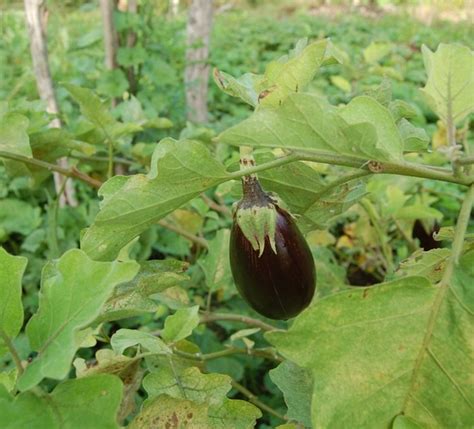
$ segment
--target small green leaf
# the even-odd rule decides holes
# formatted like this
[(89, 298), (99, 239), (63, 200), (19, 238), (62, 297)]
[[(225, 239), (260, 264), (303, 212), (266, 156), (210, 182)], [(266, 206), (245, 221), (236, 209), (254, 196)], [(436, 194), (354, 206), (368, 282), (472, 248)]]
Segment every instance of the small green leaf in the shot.
[(290, 361), (283, 361), (277, 368), (270, 370), (269, 375), (272, 380), (284, 394), (285, 402), (288, 408), (286, 415), (289, 419), (303, 423), (306, 427), (311, 427), (311, 406), (313, 390), (313, 380), (311, 371), (302, 368)]
[(230, 231), (227, 229), (220, 229), (213, 239), (209, 241), (209, 246), (208, 253), (203, 258), (198, 261), (199, 265), (204, 272), (208, 288), (212, 291), (223, 288), (226, 288), (233, 283), (232, 276), (230, 269), (229, 252), (229, 247)]
[[(33, 157), (28, 135), (27, 130), (30, 121), (25, 116), (15, 113), (9, 113), (0, 118), (0, 150), (31, 158)], [(2, 159), (9, 174), (14, 175), (19, 175), (28, 174), (28, 170), (26, 166), (20, 162)]]
[(100, 312), (101, 308), (117, 284), (131, 280), (138, 271), (138, 264), (134, 262), (121, 263), (117, 262), (107, 263), (91, 261), (81, 250), (74, 249), (65, 253), (60, 259), (48, 263), (43, 270), (38, 312), (29, 320), (26, 330), (32, 349), (38, 351), (38, 355), (27, 367), (24, 373), (19, 379), (18, 386), (20, 390), (25, 390), (36, 385), (45, 377), (60, 379), (64, 378), (68, 373), (75, 353), (78, 347), (76, 336), (78, 331), (93, 322)]
[(164, 260), (155, 260), (145, 261), (140, 263), (140, 270), (137, 275), (129, 282), (118, 285), (114, 291), (113, 295), (108, 299), (103, 308), (102, 313), (97, 320), (101, 322), (116, 320), (136, 316), (143, 313), (156, 311), (157, 303), (149, 296), (154, 294), (159, 293), (170, 287), (178, 286), (188, 279), (188, 276), (184, 274), (187, 264), (181, 261), (170, 259)]
[(42, 222), (41, 213), (41, 209), (38, 207), (34, 207), (25, 201), (9, 198), (0, 200), (0, 227), (4, 230), (6, 234), (14, 233), (18, 233), (26, 236), (38, 229)]
[(363, 53), (364, 59), (367, 63), (372, 64), (377, 63), (386, 56), (394, 49), (394, 45), (390, 43), (372, 42), (368, 47), (364, 49)]
[(11, 341), (17, 336), (21, 329), (23, 322), (23, 308), (21, 299), (22, 291), (22, 279), (28, 260), (24, 257), (11, 255), (0, 247), (0, 357), (5, 351), (5, 346), (4, 341), (7, 339)]
[(143, 386), (151, 399), (161, 395), (165, 394), (174, 398), (191, 400), (197, 403), (203, 403), (211, 405), (220, 404), (231, 388), (231, 380), (229, 376), (221, 374), (204, 374), (196, 367), (187, 368), (175, 376), (175, 374), (169, 366), (162, 366), (145, 377), (143, 381)]
[(406, 119), (402, 118), (397, 125), (400, 133), (404, 142), (403, 146), (404, 152), (413, 152), (424, 151), (426, 150), (430, 140), (424, 129), (419, 127), (416, 127), (408, 121)]
[(200, 320), (198, 315), (199, 307), (198, 305), (191, 307), (178, 309), (174, 314), (166, 318), (164, 328), (161, 335), (168, 342), (177, 342), (189, 336), (198, 325)]
[(126, 329), (120, 329), (111, 337), (111, 345), (114, 351), (119, 354), (123, 354), (125, 349), (138, 345), (147, 350), (153, 353), (160, 354), (168, 354), (172, 352), (167, 345), (160, 339), (154, 335), (149, 333), (136, 330)]
[(425, 67), (428, 77), (427, 84), (422, 90), (430, 106), (437, 115), (445, 122), (452, 120), (454, 124), (458, 124), (464, 120), (474, 109), (474, 76), (472, 71), (474, 68), (474, 53), (467, 47), (454, 44), (440, 44), (436, 52), (433, 52), (423, 44), (422, 51)]

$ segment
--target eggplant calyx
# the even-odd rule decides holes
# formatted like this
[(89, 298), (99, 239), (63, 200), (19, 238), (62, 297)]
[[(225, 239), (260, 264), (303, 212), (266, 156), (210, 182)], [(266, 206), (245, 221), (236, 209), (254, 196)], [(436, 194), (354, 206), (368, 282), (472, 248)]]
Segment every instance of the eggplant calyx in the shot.
[(259, 257), (263, 254), (267, 238), (273, 252), (276, 254), (275, 236), (277, 217), (277, 210), (275, 200), (262, 189), (258, 179), (254, 176), (247, 176), (242, 179), (243, 193), (243, 198), (237, 203), (234, 218), (246, 239), (251, 243), (253, 249), (259, 253)]

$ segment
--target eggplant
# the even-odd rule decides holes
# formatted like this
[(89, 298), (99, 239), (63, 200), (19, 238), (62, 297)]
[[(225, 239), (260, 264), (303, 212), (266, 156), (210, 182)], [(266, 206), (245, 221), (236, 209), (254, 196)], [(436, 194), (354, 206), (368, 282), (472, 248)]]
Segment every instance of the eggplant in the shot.
[(235, 284), (240, 294), (251, 307), (263, 316), (273, 319), (285, 320), (296, 316), (309, 305), (314, 295), (316, 284), (316, 269), (309, 246), (298, 228), (291, 214), (281, 207), (277, 199), (264, 192), (255, 176), (246, 176), (243, 180), (243, 199), (235, 206), (233, 226), (231, 232), (229, 253), (231, 269)]

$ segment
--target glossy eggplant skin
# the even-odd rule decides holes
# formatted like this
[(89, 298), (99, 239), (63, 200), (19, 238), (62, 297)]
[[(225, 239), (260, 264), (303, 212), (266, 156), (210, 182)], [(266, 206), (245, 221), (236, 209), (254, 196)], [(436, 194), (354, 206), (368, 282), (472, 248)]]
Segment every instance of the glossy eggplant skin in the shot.
[(254, 249), (242, 232), (238, 224), (234, 221), (230, 239), (230, 260), (233, 277), (238, 290), (247, 303), (259, 313), (269, 318), (285, 320), (296, 316), (309, 305), (315, 292), (316, 278), (316, 271), (313, 258), (308, 245), (291, 216), (284, 210), (276, 206), (277, 214), (275, 240), (277, 254), (273, 251), (267, 237), (263, 253), (259, 258), (259, 252)]

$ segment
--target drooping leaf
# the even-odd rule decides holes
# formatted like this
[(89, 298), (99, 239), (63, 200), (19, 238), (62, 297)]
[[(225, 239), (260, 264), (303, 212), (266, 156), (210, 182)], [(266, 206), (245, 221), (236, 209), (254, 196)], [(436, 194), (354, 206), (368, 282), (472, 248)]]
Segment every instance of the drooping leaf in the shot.
[(176, 342), (188, 337), (199, 323), (199, 306), (196, 306), (178, 309), (174, 314), (166, 318), (164, 328), (161, 334), (163, 339), (164, 339), (168, 342)]
[(162, 366), (145, 377), (143, 381), (143, 385), (148, 394), (148, 397), (152, 399), (160, 395), (165, 394), (174, 398), (191, 400), (197, 403), (216, 404), (221, 403), (226, 394), (231, 390), (231, 379), (227, 375), (219, 374), (202, 374), (197, 367), (186, 368), (176, 376), (169, 366)]
[[(27, 132), (29, 121), (26, 117), (17, 113), (9, 113), (0, 118), (0, 150), (27, 157), (32, 158), (32, 153)], [(9, 174), (14, 175), (27, 174), (28, 170), (26, 166), (20, 162), (0, 158), (2, 159)]]
[(437, 115), (446, 123), (451, 118), (455, 125), (461, 122), (474, 110), (474, 76), (472, 72), (474, 68), (474, 53), (468, 48), (464, 46), (453, 44), (440, 44), (435, 53), (425, 46), (422, 47), (423, 60), (428, 77), (427, 84), (422, 90), (430, 106)]
[(0, 427), (5, 429), (22, 428), (49, 429), (100, 429), (117, 429), (116, 415), (120, 404), (122, 393), (122, 384), (116, 376), (103, 374), (65, 381), (57, 386), (51, 394), (39, 396), (31, 392), (25, 392), (15, 397), (4, 397), (0, 392)]
[(82, 247), (94, 260), (109, 260), (114, 258), (122, 247), (149, 227), (188, 201), (194, 198), (207, 189), (227, 179), (227, 174), (223, 166), (213, 158), (205, 146), (195, 141), (177, 141), (170, 139), (165, 139), (158, 144), (153, 156), (151, 170), (148, 175), (139, 174), (127, 177), (117, 176), (106, 182), (99, 192), (103, 198), (102, 207), (93, 224), (86, 230), (81, 242)]
[(38, 352), (37, 356), (28, 366), (17, 384), (20, 390), (25, 390), (36, 385), (45, 377), (60, 379), (64, 378), (69, 371), (73, 357), (78, 347), (75, 334), (82, 328), (93, 322), (100, 312), (101, 308), (117, 284), (131, 280), (138, 271), (138, 264), (134, 262), (116, 262), (108, 263), (92, 261), (82, 250), (72, 249), (64, 254), (60, 259), (48, 263), (43, 270), (38, 312), (29, 320), (26, 330), (32, 349)]
[(160, 354), (168, 354), (172, 352), (169, 348), (161, 339), (150, 333), (128, 329), (120, 329), (111, 337), (111, 344), (114, 351), (119, 354), (122, 354), (125, 349), (138, 345), (147, 350), (153, 353)]
[(306, 427), (311, 427), (311, 405), (313, 390), (313, 381), (311, 371), (302, 368), (290, 361), (284, 361), (276, 368), (268, 372), (272, 380), (284, 394), (285, 402), (288, 408), (286, 415), (289, 419), (303, 423)]
[(422, 276), (427, 278), (434, 284), (440, 281), (444, 271), (445, 267), (450, 255), (450, 250), (441, 248), (442, 249), (434, 249), (425, 252), (420, 250), (414, 253), (406, 260), (401, 262), (400, 266), (396, 273), (397, 277), (412, 276)]
[(157, 303), (149, 296), (163, 291), (168, 288), (181, 285), (188, 277), (184, 274), (187, 264), (181, 261), (170, 259), (164, 260), (155, 260), (145, 261), (140, 263), (140, 270), (132, 281), (118, 285), (113, 294), (107, 301), (104, 306), (101, 314), (97, 320), (101, 322), (116, 320), (135, 316), (143, 313), (156, 311)]
[(206, 283), (210, 290), (214, 290), (229, 287), (233, 281), (230, 269), (229, 248), (230, 230), (221, 228), (213, 239), (209, 241), (209, 246), (208, 253), (198, 262), (203, 271), (206, 279)]
[(22, 279), (28, 260), (24, 257), (11, 255), (0, 247), (0, 357), (5, 351), (4, 339), (12, 340), (17, 336), (21, 329), (23, 322), (23, 308), (21, 299), (22, 291)]

